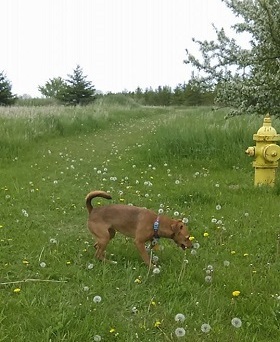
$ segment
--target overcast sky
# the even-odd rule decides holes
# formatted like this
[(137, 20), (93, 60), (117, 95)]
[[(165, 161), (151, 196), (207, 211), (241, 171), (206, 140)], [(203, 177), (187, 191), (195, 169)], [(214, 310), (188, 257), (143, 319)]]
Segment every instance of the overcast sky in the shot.
[(197, 51), (197, 47), (192, 41), (193, 37), (203, 40), (215, 39), (215, 33), (212, 27), (212, 22), (219, 28), (224, 27), (226, 30), (237, 21), (232, 12), (219, 0), (0, 0), (0, 28), (1, 36), (0, 71), (4, 71), (7, 77), (12, 82), (12, 91), (18, 95), (27, 94), (39, 97), (38, 86), (43, 85), (51, 78), (60, 76), (66, 79), (78, 63), (83, 69), (84, 73), (97, 89), (105, 93), (109, 91), (116, 92), (127, 90), (134, 90), (139, 86), (143, 89), (150, 87), (154, 89), (167, 84), (173, 88), (180, 83), (190, 80), (191, 68), (182, 62), (186, 57), (186, 47), (191, 52)]

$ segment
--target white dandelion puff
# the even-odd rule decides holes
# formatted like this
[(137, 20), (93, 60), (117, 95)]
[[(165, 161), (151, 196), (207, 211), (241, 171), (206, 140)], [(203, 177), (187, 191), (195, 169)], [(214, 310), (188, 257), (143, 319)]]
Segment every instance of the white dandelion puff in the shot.
[(236, 317), (231, 320), (231, 324), (236, 328), (240, 328), (242, 326), (242, 322), (241, 319), (240, 319)]
[(99, 295), (95, 296), (94, 295), (93, 302), (96, 303), (100, 303), (102, 299), (101, 296), (97, 296)]
[(175, 332), (176, 337), (184, 337), (186, 332), (185, 333), (185, 329), (183, 328), (177, 328), (176, 327)]
[(175, 319), (176, 322), (184, 322), (185, 320), (185, 315), (181, 313), (177, 313), (179, 314), (176, 314)]
[(205, 333), (206, 333), (210, 332), (211, 328), (212, 327), (208, 324), (205, 323), (201, 325), (201, 331)]

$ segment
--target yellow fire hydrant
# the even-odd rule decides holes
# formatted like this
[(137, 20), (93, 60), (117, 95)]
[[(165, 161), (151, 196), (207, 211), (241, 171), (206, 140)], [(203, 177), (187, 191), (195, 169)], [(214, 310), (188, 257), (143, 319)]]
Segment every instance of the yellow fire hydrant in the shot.
[(263, 126), (253, 136), (253, 140), (256, 141), (256, 146), (248, 148), (245, 152), (247, 155), (256, 157), (253, 163), (253, 167), (255, 168), (255, 178), (254, 182), (255, 186), (260, 185), (265, 185), (274, 186), (275, 180), (276, 170), (278, 166), (278, 161), (280, 158), (280, 147), (275, 143), (280, 140), (280, 134), (277, 134), (276, 130), (271, 126), (271, 119), (268, 113), (264, 119)]

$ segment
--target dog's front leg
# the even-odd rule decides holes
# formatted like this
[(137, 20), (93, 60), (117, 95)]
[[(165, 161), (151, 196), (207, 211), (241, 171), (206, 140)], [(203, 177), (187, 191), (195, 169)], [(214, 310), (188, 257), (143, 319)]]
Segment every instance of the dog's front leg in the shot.
[(135, 240), (135, 244), (142, 258), (146, 265), (150, 267), (151, 265), (151, 259), (146, 249), (145, 245), (145, 241), (140, 241), (136, 239)]

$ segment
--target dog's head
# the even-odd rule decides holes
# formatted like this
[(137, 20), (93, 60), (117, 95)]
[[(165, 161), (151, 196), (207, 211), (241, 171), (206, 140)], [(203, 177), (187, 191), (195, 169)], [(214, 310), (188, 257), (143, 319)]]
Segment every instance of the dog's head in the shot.
[(193, 247), (192, 243), (190, 239), (190, 235), (187, 228), (184, 223), (180, 220), (176, 221), (175, 222), (175, 223), (171, 225), (171, 228), (173, 232), (172, 238), (176, 244), (184, 250), (188, 248), (192, 248)]

